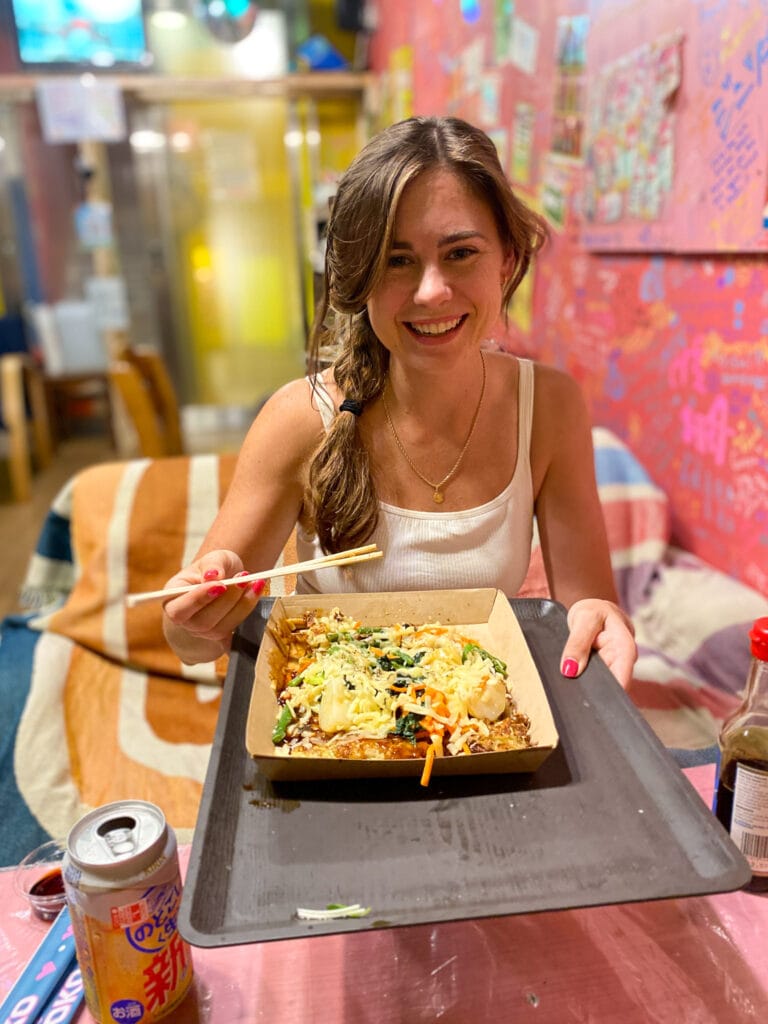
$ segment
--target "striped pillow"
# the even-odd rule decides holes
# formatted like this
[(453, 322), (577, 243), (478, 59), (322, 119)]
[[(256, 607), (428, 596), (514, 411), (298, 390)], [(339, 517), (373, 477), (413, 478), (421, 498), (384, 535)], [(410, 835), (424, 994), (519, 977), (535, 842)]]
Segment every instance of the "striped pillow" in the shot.
[(659, 565), (664, 558), (670, 539), (670, 509), (666, 493), (654, 483), (645, 468), (619, 438), (605, 427), (595, 427), (592, 431), (597, 484), (606, 527), (613, 570), (621, 605), (630, 613), (645, 601), (655, 581)]

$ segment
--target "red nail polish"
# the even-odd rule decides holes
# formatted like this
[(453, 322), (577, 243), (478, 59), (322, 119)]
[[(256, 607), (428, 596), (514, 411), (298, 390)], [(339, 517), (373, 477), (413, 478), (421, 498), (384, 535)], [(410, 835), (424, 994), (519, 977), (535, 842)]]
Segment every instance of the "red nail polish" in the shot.
[(561, 671), (562, 675), (569, 678), (572, 678), (576, 676), (579, 668), (578, 663), (574, 658), (567, 658), (562, 662)]
[[(236, 585), (239, 589), (244, 590), (248, 588), (249, 584), (250, 583), (245, 582), (241, 583), (237, 583)], [(241, 577), (249, 575), (248, 570), (244, 570), (236, 574), (236, 576)]]
[(216, 585), (209, 588), (207, 592), (208, 596), (216, 597), (221, 596), (226, 593), (228, 587), (220, 585)]
[(210, 569), (205, 571), (203, 579), (208, 580), (212, 580), (216, 579), (219, 575), (219, 569)]
[(266, 581), (262, 580), (258, 580), (253, 583), (252, 590), (253, 593), (258, 595), (264, 590)]

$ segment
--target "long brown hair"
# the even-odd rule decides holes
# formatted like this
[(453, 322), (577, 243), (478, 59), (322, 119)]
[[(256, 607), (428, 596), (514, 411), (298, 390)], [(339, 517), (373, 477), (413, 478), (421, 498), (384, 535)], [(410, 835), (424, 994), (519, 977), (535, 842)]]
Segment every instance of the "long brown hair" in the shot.
[[(398, 202), (407, 184), (425, 171), (442, 166), (459, 176), (478, 198), (486, 202), (494, 217), (503, 250), (515, 254), (514, 271), (503, 287), (503, 312), (547, 235), (546, 223), (514, 194), (501, 166), (495, 146), (485, 132), (455, 117), (414, 117), (388, 127), (372, 139), (357, 156), (339, 182), (327, 228), (324, 285), (310, 338), (309, 372), (317, 372), (321, 365), (320, 352), (327, 348), (334, 352), (333, 375), (342, 395), (365, 406), (384, 391), (390, 355), (372, 331), (365, 305), (386, 270)], [(309, 470), (310, 502), (316, 531), (323, 550), (331, 553), (364, 543), (376, 527), (379, 508), (366, 451), (359, 436), (355, 414), (340, 411), (314, 454)]]

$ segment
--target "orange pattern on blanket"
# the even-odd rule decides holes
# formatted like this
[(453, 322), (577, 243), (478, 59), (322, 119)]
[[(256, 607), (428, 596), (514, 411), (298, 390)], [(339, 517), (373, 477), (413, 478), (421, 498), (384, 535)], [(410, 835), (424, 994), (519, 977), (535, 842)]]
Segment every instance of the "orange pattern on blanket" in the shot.
[[(137, 487), (126, 529), (128, 550), (125, 579), (127, 593), (134, 593), (161, 588), (196, 552), (188, 549), (188, 519), (191, 484), (188, 459), (181, 458), (151, 463), (142, 475)], [(129, 661), (174, 675), (180, 675), (179, 663), (162, 639), (162, 603), (158, 601), (127, 608), (125, 623)], [(234, 465), (234, 457), (222, 455), (218, 460), (218, 500), (214, 499), (204, 524), (200, 524), (199, 541), (212, 522), (216, 510), (229, 485)], [(162, 642), (162, 658), (158, 658), (158, 636)], [(158, 503), (165, 507), (158, 515)], [(210, 487), (216, 486), (216, 479), (212, 478)]]
[[(72, 544), (79, 577), (64, 606), (52, 615), (48, 628), (120, 663), (160, 675), (190, 679), (190, 675), (166, 643), (162, 631), (162, 602), (148, 602), (128, 609), (124, 600), (126, 594), (159, 589), (196, 553), (232, 480), (236, 456), (229, 454), (101, 464), (79, 473), (72, 494)], [(296, 577), (291, 575), (276, 580), (272, 593), (288, 593), (295, 589)], [(295, 536), (290, 536), (281, 559), (284, 564), (296, 561)], [(228, 659), (220, 658), (207, 680), (224, 679)]]
[(215, 697), (209, 701), (196, 701), (193, 706), (191, 699), (186, 701), (187, 708), (183, 718), (180, 712), (178, 693), (179, 682), (148, 675), (148, 682), (145, 706), (146, 721), (157, 737), (170, 743), (190, 743), (201, 744), (210, 743), (216, 726), (221, 699), (221, 690), (217, 691)]
[[(162, 604), (158, 602), (127, 608), (124, 602), (125, 593), (159, 589), (194, 553), (213, 519), (232, 477), (235, 455), (208, 456), (209, 464), (201, 473), (202, 459), (183, 457), (94, 466), (79, 475), (73, 490), (72, 539), (75, 560), (80, 573), (65, 605), (51, 617), (49, 628), (115, 660), (159, 674), (183, 678), (183, 666), (165, 642), (162, 632)], [(227, 662), (223, 658), (216, 668), (221, 677)]]
[[(70, 525), (73, 554), (80, 572), (77, 582), (77, 617), (81, 622), (82, 634), (94, 644), (101, 631), (95, 627), (100, 621), (105, 601), (105, 581), (107, 577), (107, 557), (106, 530), (113, 514), (118, 485), (125, 468), (119, 463), (110, 463), (83, 471), (74, 479), (72, 514), (74, 520)], [(67, 630), (56, 628), (59, 623), (67, 624), (71, 594), (63, 610), (53, 615), (50, 628), (67, 636)], [(78, 530), (79, 516), (84, 516), (87, 523), (97, 525), (99, 531)], [(90, 487), (95, 468), (99, 485)]]
[[(202, 780), (215, 725), (209, 712), (196, 698), (196, 688), (182, 682), (155, 678), (149, 680), (150, 689), (167, 692), (161, 701), (179, 727), (185, 721), (195, 723), (185, 738), (178, 726), (173, 742), (159, 735), (152, 722), (137, 716), (136, 703), (140, 704), (140, 673), (133, 673), (125, 680), (122, 667), (82, 647), (74, 646), (64, 692), (65, 729), (73, 781), (84, 804), (94, 806), (121, 799), (145, 799), (159, 804), (174, 828), (194, 828), (202, 790)], [(157, 751), (146, 739), (147, 730), (158, 737)], [(126, 700), (125, 689), (132, 686), (134, 690)]]

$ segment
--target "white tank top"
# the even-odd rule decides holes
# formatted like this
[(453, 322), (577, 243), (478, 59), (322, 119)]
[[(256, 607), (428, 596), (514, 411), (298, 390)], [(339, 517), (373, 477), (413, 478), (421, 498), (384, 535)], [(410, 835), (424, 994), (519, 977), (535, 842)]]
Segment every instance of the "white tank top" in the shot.
[[(497, 588), (511, 597), (519, 591), (529, 566), (533, 529), (533, 492), (530, 461), (530, 449), (534, 387), (534, 368), (531, 360), (519, 359), (518, 405), (519, 409), (517, 461), (513, 478), (498, 496), (478, 507), (461, 511), (431, 512), (404, 509), (380, 501), (379, 523), (366, 543), (376, 543), (384, 553), (384, 558), (345, 569), (325, 569), (321, 572), (301, 574), (297, 582), (297, 593), (385, 592), (440, 589)], [(316, 539), (299, 526), (297, 530), (297, 558), (302, 561), (324, 554)], [(315, 393), (321, 417), (327, 430), (336, 412), (330, 397), (320, 383)]]

